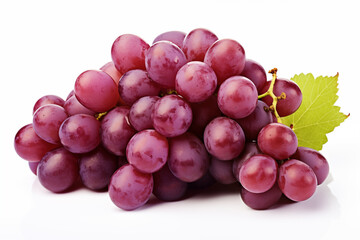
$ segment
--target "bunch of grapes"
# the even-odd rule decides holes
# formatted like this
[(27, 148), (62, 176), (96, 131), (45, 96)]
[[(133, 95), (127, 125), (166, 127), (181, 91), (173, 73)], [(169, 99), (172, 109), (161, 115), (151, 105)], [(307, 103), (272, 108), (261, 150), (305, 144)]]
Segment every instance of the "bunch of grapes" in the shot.
[(152, 195), (163, 201), (173, 201), (183, 199), (189, 189), (204, 187), (216, 182), (220, 184), (238, 184), (243, 202), (253, 209), (266, 209), (277, 203), (282, 196), (295, 201), (304, 201), (314, 194), (317, 185), (322, 183), (328, 175), (329, 167), (327, 161), (318, 151), (298, 146), (297, 137), (291, 128), (281, 123), (281, 118), (296, 112), (302, 101), (302, 93), (295, 82), (277, 77), (276, 69), (271, 70), (272, 79), (268, 81), (266, 73), (262, 66), (254, 61), (246, 58), (244, 49), (237, 41), (230, 39), (220, 39), (209, 30), (198, 28), (186, 34), (178, 31), (166, 32), (156, 37), (151, 46), (138, 36), (127, 34), (119, 36), (114, 42), (111, 49), (112, 61), (97, 70), (88, 70), (79, 75), (72, 90), (65, 100), (55, 95), (42, 96), (35, 104), (33, 110), (33, 122), (20, 129), (15, 136), (15, 149), (19, 156), (28, 161), (31, 169), (45, 188), (55, 193), (68, 191), (78, 183), (94, 191), (107, 190), (113, 203), (121, 209), (132, 210), (143, 206)]

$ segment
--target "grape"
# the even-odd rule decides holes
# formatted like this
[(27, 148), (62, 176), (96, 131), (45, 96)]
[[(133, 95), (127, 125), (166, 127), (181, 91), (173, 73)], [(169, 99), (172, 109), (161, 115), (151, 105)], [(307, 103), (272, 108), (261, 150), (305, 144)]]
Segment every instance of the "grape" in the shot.
[(278, 160), (286, 159), (296, 152), (297, 148), (298, 142), (297, 138), (293, 130), (287, 126), (280, 123), (270, 123), (263, 128), (259, 133), (257, 140), (258, 140), (258, 144), (262, 152)]
[(207, 99), (214, 93), (217, 86), (217, 80), (215, 72), (206, 64), (202, 62), (194, 61), (186, 64), (180, 68), (176, 75), (175, 84), (175, 88), (178, 93), (183, 97), (190, 102), (199, 102), (203, 101)]
[(125, 103), (130, 106), (138, 99), (144, 96), (155, 96), (160, 93), (160, 89), (155, 82), (150, 79), (148, 75), (144, 70), (137, 69), (135, 70), (131, 70), (125, 73), (121, 78), (119, 82), (118, 89), (120, 96)]
[(242, 151), (244, 147), (245, 143), (245, 138), (244, 133), (239, 124), (235, 121), (231, 119), (224, 117), (217, 117), (210, 122), (205, 129), (204, 134), (204, 141), (207, 151), (214, 156), (220, 160), (230, 160), (238, 156)]
[(75, 91), (73, 90), (71, 90), (71, 91), (68, 95), (66, 99), (67, 100), (71, 97), (75, 95)]
[(129, 108), (124, 106), (120, 106), (122, 107), (117, 107), (108, 112), (101, 122), (101, 138), (103, 146), (112, 153), (119, 156), (124, 156), (126, 153), (126, 146), (130, 139), (136, 132), (130, 124), (129, 119)]
[(241, 76), (247, 77), (249, 79), (254, 83), (259, 93), (262, 90), (267, 80), (266, 73), (263, 67), (258, 63), (252, 60), (248, 59), (246, 59), (245, 66), (242, 72), (241, 71)]
[[(283, 93), (285, 93), (286, 97), (285, 99), (280, 99), (277, 104), (276, 109), (278, 113), (281, 117), (284, 117), (289, 115), (293, 113), (300, 107), (302, 100), (302, 94), (300, 89), (298, 85), (293, 81), (286, 79), (280, 79), (280, 78), (275, 80), (274, 88), (273, 91), (276, 96), (280, 96)], [(271, 105), (273, 100), (269, 95), (261, 99), (270, 106)], [(269, 88), (271, 81), (268, 81), (260, 92), (261, 94), (266, 92)]]
[(105, 65), (100, 68), (100, 70), (108, 74), (114, 81), (117, 86), (122, 75), (116, 68), (113, 62), (112, 61), (105, 64)]
[(278, 166), (275, 160), (269, 156), (262, 154), (257, 154), (244, 161), (239, 173), (239, 178), (240, 182), (245, 189), (251, 192), (256, 193), (262, 193), (267, 191), (273, 186), (276, 181), (277, 177), (277, 170)]
[(203, 189), (211, 186), (216, 183), (216, 181), (213, 177), (209, 171), (207, 171), (204, 176), (203, 176), (199, 179), (193, 182), (188, 183), (188, 188), (193, 189)]
[(187, 58), (188, 61), (204, 61), (205, 54), (209, 48), (214, 42), (218, 40), (218, 38), (215, 34), (210, 31), (206, 29), (201, 28), (197, 28), (188, 33), (185, 38), (183, 42), (182, 49)]
[(189, 129), (192, 133), (196, 134), (198, 137), (202, 139), (203, 137), (204, 132), (205, 128), (209, 122), (213, 119), (222, 115), (222, 114), (217, 104), (217, 98), (214, 94), (206, 100), (202, 102), (196, 103), (190, 103), (193, 114), (192, 124), (191, 125)]
[(271, 113), (269, 110), (269, 106), (265, 103), (259, 100), (257, 103), (256, 107), (252, 113), (246, 117), (244, 118), (243, 118), (235, 120), (239, 123), (243, 130), (245, 134), (246, 140), (249, 141), (256, 140), (259, 133), (262, 128), (273, 121), (273, 118)]
[(285, 196), (294, 201), (303, 201), (311, 197), (314, 193), (316, 189), (317, 183), (316, 175), (312, 169), (305, 163), (295, 159), (290, 159), (280, 166), (279, 170), (279, 174), (278, 183), (281, 190)]
[(166, 163), (168, 156), (169, 149), (169, 145), (167, 139), (156, 131), (152, 129), (148, 129), (137, 133), (131, 138), (127, 145), (126, 150), (127, 161), (140, 171), (147, 173), (152, 173), (159, 170)]
[(37, 109), (45, 105), (49, 104), (53, 104), (58, 105), (62, 107), (64, 106), (65, 101), (61, 98), (55, 95), (46, 95), (38, 99), (33, 108), (33, 113), (35, 113)]
[(175, 79), (177, 71), (186, 63), (186, 58), (184, 54), (180, 48), (174, 44), (170, 42), (166, 41), (159, 41), (150, 47), (147, 52), (145, 58), (146, 69), (151, 79), (160, 85), (166, 88), (170, 88), (174, 89), (175, 85)]
[(28, 124), (23, 127), (16, 133), (14, 141), (14, 147), (17, 154), (22, 158), (28, 161), (32, 162), (36, 162), (40, 161), (47, 152), (51, 150), (59, 147), (59, 145), (52, 144), (45, 141), (38, 136), (35, 132), (32, 124)]
[(78, 157), (74, 154), (62, 147), (51, 151), (46, 154), (39, 163), (37, 170), (37, 175), (41, 184), (50, 191), (58, 193), (59, 192), (63, 192), (70, 189), (74, 184), (77, 180), (79, 176)]
[(257, 105), (258, 98), (258, 94), (255, 85), (248, 79), (244, 77), (240, 76), (235, 76), (229, 78), (223, 82), (219, 89), (218, 94), (218, 105), (221, 111), (226, 115), (231, 118), (243, 118), (249, 116), (255, 109)]
[(60, 139), (58, 133), (59, 133), (59, 129), (62, 123), (68, 116), (64, 108), (60, 106), (53, 104), (48, 104), (41, 107), (34, 113), (33, 118), (33, 126), (36, 133), (39, 137), (48, 142), (54, 144), (60, 144)]
[(159, 35), (154, 39), (153, 44), (159, 41), (169, 41), (175, 44), (176, 45), (180, 48), (182, 48), (183, 42), (184, 39), (186, 34), (184, 32), (178, 31), (167, 31), (169, 32), (165, 32)]
[(216, 181), (222, 184), (228, 184), (235, 183), (236, 181), (235, 177), (234, 177), (232, 169), (233, 165), (233, 161), (225, 161), (219, 160), (215, 157), (212, 157), (210, 164), (209, 171)]
[(218, 85), (219, 85), (228, 78), (232, 76), (239, 75), (243, 70), (245, 66), (245, 52), (243, 48), (239, 43), (234, 40), (228, 39), (223, 39), (217, 41), (212, 44), (208, 50), (205, 55), (204, 62), (210, 66), (215, 72), (217, 76), (218, 81)]
[(109, 187), (109, 195), (113, 203), (118, 207), (124, 210), (133, 210), (142, 206), (148, 201), (151, 195), (153, 188), (153, 179), (152, 175), (147, 173), (143, 173), (139, 171), (131, 165), (127, 164), (118, 169), (113, 175), (110, 182)]
[(158, 96), (146, 96), (139, 99), (131, 106), (129, 114), (129, 120), (132, 126), (138, 131), (144, 130), (146, 129), (153, 128), (153, 123), (151, 117), (154, 107), (156, 101), (160, 99)]
[(70, 97), (65, 101), (64, 108), (67, 114), (71, 116), (74, 115), (79, 114), (84, 114), (93, 115), (97, 114), (93, 111), (83, 106), (77, 99), (75, 95), (74, 95)]
[(119, 72), (123, 74), (130, 70), (136, 69), (140, 69), (145, 70), (145, 54), (150, 46), (144, 40), (137, 36), (132, 34), (123, 34), (116, 39), (113, 44), (111, 49), (111, 53), (112, 59), (116, 68)]
[(175, 201), (180, 199), (185, 195), (187, 188), (187, 183), (180, 180), (173, 175), (166, 164), (158, 171), (153, 174), (154, 185), (153, 189), (153, 193), (159, 200), (166, 201)]
[(248, 206), (253, 209), (260, 210), (268, 209), (269, 208), (276, 204), (280, 199), (282, 195), (282, 193), (277, 184), (275, 183), (273, 187), (267, 191), (262, 193), (253, 193), (249, 191), (248, 191), (244, 188), (241, 189), (241, 197), (244, 203)]
[(201, 178), (208, 171), (209, 163), (209, 156), (207, 152), (203, 143), (194, 135), (188, 132), (182, 135), (169, 139), (169, 153), (168, 164), (169, 168), (174, 175), (181, 180), (185, 182), (193, 182)]
[(100, 142), (100, 122), (94, 117), (89, 115), (83, 114), (79, 114), (68, 117), (62, 124), (59, 130), (59, 135), (61, 142), (65, 148), (69, 151), (73, 153), (83, 153), (90, 152), (98, 146)]
[(240, 155), (236, 158), (234, 159), (233, 164), (233, 174), (238, 181), (240, 181), (239, 178), (239, 176), (240, 170), (244, 162), (251, 157), (256, 154), (260, 154), (261, 152), (256, 142), (247, 142), (245, 145), (244, 149)]
[(80, 103), (90, 110), (97, 112), (105, 112), (114, 107), (117, 103), (119, 99), (119, 96), (116, 85), (112, 78), (106, 73), (101, 71), (95, 70), (88, 70), (79, 75), (75, 83), (75, 93), (76, 97)]
[(99, 190), (106, 189), (114, 172), (118, 169), (118, 160), (116, 156), (111, 154), (101, 147), (99, 147), (92, 151), (92, 152), (81, 155), (79, 162), (80, 174), (82, 182), (86, 187), (92, 190)]
[(33, 175), (37, 175), (37, 168), (40, 161), (38, 162), (28, 162), (30, 170), (35, 174)]
[(307, 164), (314, 172), (317, 178), (317, 183), (318, 185), (324, 182), (329, 173), (329, 165), (327, 161), (323, 155), (319, 152), (313, 149), (306, 147), (298, 147), (296, 153), (290, 157), (299, 160)]
[(118, 156), (118, 167), (122, 167), (124, 165), (128, 164), (128, 160), (127, 162), (126, 156)]
[(192, 120), (192, 112), (191, 108), (187, 102), (186, 102), (180, 97), (176, 95), (167, 95), (158, 100), (155, 104), (152, 115), (152, 119), (154, 128), (161, 134), (167, 137), (173, 137), (178, 136), (186, 132), (189, 128), (191, 124)]

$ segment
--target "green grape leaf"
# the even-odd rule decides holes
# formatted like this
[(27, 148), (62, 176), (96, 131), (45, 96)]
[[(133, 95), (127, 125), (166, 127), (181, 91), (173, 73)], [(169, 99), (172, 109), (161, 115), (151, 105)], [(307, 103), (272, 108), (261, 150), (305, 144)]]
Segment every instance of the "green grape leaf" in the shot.
[(346, 119), (350, 115), (346, 115), (340, 112), (340, 107), (334, 105), (338, 98), (337, 94), (338, 90), (338, 74), (332, 77), (322, 76), (316, 78), (310, 73), (305, 75), (305, 74), (296, 75), (290, 79), (297, 83), (301, 90), (303, 96), (302, 103), (298, 110), (294, 113), (281, 119), (285, 125), (292, 127), (297, 136), (299, 146), (308, 147), (317, 150), (321, 150), (323, 145), (328, 141), (326, 134), (330, 133)]

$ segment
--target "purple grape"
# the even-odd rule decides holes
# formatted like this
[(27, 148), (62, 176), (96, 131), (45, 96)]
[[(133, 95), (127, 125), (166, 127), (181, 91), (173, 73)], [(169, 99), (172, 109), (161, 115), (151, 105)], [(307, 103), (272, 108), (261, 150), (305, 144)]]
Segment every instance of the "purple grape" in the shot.
[(184, 39), (186, 35), (184, 32), (178, 31), (167, 31), (169, 32), (165, 32), (159, 35), (154, 39), (153, 44), (159, 41), (169, 41), (173, 43), (179, 47), (180, 48), (182, 48), (183, 42)]
[(151, 195), (153, 188), (153, 179), (152, 174), (147, 173), (143, 173), (139, 171), (131, 165), (127, 164), (118, 169), (113, 175), (110, 182), (109, 187), (109, 195), (113, 203), (118, 207), (124, 210), (133, 210), (142, 206), (148, 201)]
[(146, 54), (145, 60), (146, 68), (151, 79), (163, 87), (168, 88), (175, 89), (175, 79), (177, 71), (186, 63), (186, 58), (184, 54), (180, 48), (174, 44), (170, 42), (166, 41), (157, 42), (149, 48)]
[(33, 126), (36, 133), (39, 137), (48, 142), (54, 144), (60, 144), (59, 134), (59, 129), (62, 123), (68, 116), (64, 108), (58, 105), (52, 104), (48, 104), (41, 107), (34, 113), (33, 118)]
[(95, 149), (99, 145), (100, 141), (100, 122), (94, 117), (89, 115), (83, 114), (79, 114), (68, 117), (61, 126), (59, 131), (59, 135), (61, 142), (65, 148), (69, 151), (73, 153), (84, 153), (89, 152)]
[(74, 95), (70, 97), (65, 101), (64, 108), (67, 114), (70, 116), (78, 114), (83, 114), (94, 115), (97, 113), (83, 106), (77, 99), (75, 95)]
[(122, 75), (116, 68), (113, 62), (112, 61), (105, 64), (105, 65), (100, 68), (100, 70), (108, 74), (114, 81), (117, 86)]
[(118, 164), (119, 168), (123, 166), (124, 165), (128, 164), (128, 162), (126, 158), (126, 156), (118, 156)]
[(294, 159), (290, 159), (280, 166), (279, 170), (279, 174), (278, 183), (279, 187), (286, 197), (294, 201), (303, 201), (311, 197), (314, 193), (316, 189), (317, 183), (316, 175), (312, 169), (308, 165), (301, 161)]
[(232, 76), (239, 75), (243, 70), (245, 66), (245, 52), (243, 48), (239, 43), (234, 40), (228, 39), (222, 39), (213, 43), (207, 51), (205, 55), (204, 62), (210, 66), (215, 72), (217, 76), (218, 81), (218, 85), (221, 85), (223, 81)]
[(259, 146), (262, 152), (278, 160), (286, 159), (296, 152), (297, 148), (298, 142), (297, 138), (293, 130), (287, 126), (280, 123), (270, 123), (263, 128), (259, 133), (257, 140)]
[(187, 102), (186, 102), (180, 97), (176, 95), (167, 95), (158, 100), (155, 104), (152, 115), (152, 119), (154, 128), (161, 134), (167, 137), (173, 137), (178, 136), (186, 132), (189, 128), (191, 124), (192, 120), (192, 112), (191, 108)]
[(262, 193), (268, 191), (273, 186), (276, 181), (277, 177), (277, 171), (278, 167), (277, 163), (274, 159), (269, 156), (262, 154), (256, 154), (248, 159), (243, 163), (239, 173), (239, 179), (242, 186), (247, 190), (254, 193)]
[(111, 53), (112, 59), (117, 70), (122, 74), (123, 74), (130, 70), (136, 69), (140, 69), (145, 70), (145, 54), (150, 46), (144, 40), (139, 37), (135, 35), (129, 34), (123, 34), (117, 38), (114, 42), (112, 46)]
[(208, 171), (209, 163), (209, 156), (202, 141), (192, 134), (188, 132), (182, 135), (169, 139), (169, 152), (168, 165), (170, 170), (176, 177), (185, 182), (193, 182), (201, 178)]
[(124, 106), (120, 106), (122, 107), (117, 107), (108, 112), (102, 120), (101, 123), (101, 138), (103, 146), (112, 153), (118, 156), (125, 156), (126, 152), (126, 147), (128, 143), (131, 138), (136, 132), (130, 124), (129, 119), (129, 108)]
[(279, 188), (277, 183), (275, 183), (272, 188), (265, 192), (261, 193), (253, 193), (248, 191), (244, 188), (241, 189), (241, 197), (244, 203), (249, 207), (253, 209), (260, 210), (268, 209), (277, 203), (278, 203), (282, 195), (282, 193), (280, 189)]
[(248, 59), (246, 59), (245, 66), (242, 72), (241, 71), (241, 76), (247, 77), (249, 79), (254, 83), (256, 87), (258, 92), (260, 92), (263, 88), (267, 80), (267, 78), (266, 73), (263, 67), (258, 63), (252, 60)]
[(319, 185), (324, 182), (329, 173), (329, 165), (327, 161), (323, 155), (319, 152), (313, 149), (306, 147), (298, 147), (296, 153), (290, 157), (299, 160), (307, 164), (314, 172), (317, 178), (317, 184)]
[(79, 102), (87, 108), (93, 111), (98, 112), (105, 112), (109, 110), (114, 107), (117, 103), (119, 99), (119, 94), (117, 90), (117, 87), (113, 79), (106, 73), (102, 71), (98, 70), (89, 70), (80, 74), (76, 80), (75, 85), (75, 95)]
[(122, 99), (127, 105), (131, 106), (135, 101), (144, 96), (156, 96), (160, 93), (160, 89), (155, 82), (150, 79), (147, 73), (144, 70), (137, 69), (131, 70), (125, 73), (121, 78), (118, 85), (119, 94)]
[(47, 152), (51, 150), (59, 147), (61, 145), (57, 145), (49, 143), (40, 138), (35, 132), (32, 124), (28, 124), (21, 128), (16, 134), (14, 140), (14, 147), (17, 154), (22, 158), (28, 161), (32, 162), (36, 162), (40, 161)]
[(188, 102), (200, 102), (204, 101), (210, 97), (215, 91), (217, 86), (217, 80), (215, 72), (206, 64), (202, 62), (194, 61), (186, 64), (180, 68), (176, 75), (175, 84), (175, 88), (178, 94), (185, 98)]
[[(281, 96), (282, 93), (285, 93), (286, 97), (285, 99), (280, 99), (277, 104), (276, 109), (278, 113), (281, 117), (284, 117), (289, 115), (295, 112), (300, 106), (302, 102), (302, 94), (300, 89), (298, 85), (293, 81), (286, 79), (282, 79), (278, 78), (275, 82), (273, 91), (276, 96)], [(265, 98), (260, 99), (266, 103), (270, 106), (271, 105), (273, 100), (270, 96), (266, 96)], [(264, 87), (260, 93), (261, 94), (266, 92), (269, 88), (271, 81), (267, 81)]]
[(240, 76), (235, 76), (229, 78), (223, 82), (219, 89), (217, 99), (220, 110), (226, 115), (231, 118), (243, 118), (249, 116), (255, 109), (257, 105), (258, 99), (258, 93), (254, 84), (248, 79), (244, 77)]
[(127, 161), (140, 171), (147, 173), (152, 173), (158, 171), (166, 163), (168, 156), (169, 149), (169, 145), (167, 139), (156, 131), (152, 129), (148, 129), (137, 133), (132, 137), (127, 145), (126, 150)]
[(206, 53), (209, 48), (214, 42), (218, 40), (218, 38), (215, 34), (210, 31), (206, 29), (201, 28), (197, 28), (188, 33), (185, 38), (183, 42), (182, 49), (187, 58), (188, 61), (204, 61), (204, 58)]
[(114, 172), (118, 169), (118, 160), (116, 156), (111, 154), (101, 147), (99, 147), (94, 150), (81, 156), (79, 161), (80, 175), (83, 184), (88, 188), (92, 190), (99, 190), (106, 189)]
[(222, 184), (231, 184), (236, 182), (237, 181), (233, 174), (233, 169), (232, 171), (233, 166), (233, 162), (232, 160), (228, 161), (219, 160), (215, 157), (212, 157), (210, 164), (209, 171), (216, 181)]
[(260, 154), (261, 152), (256, 142), (247, 142), (245, 145), (244, 149), (240, 155), (236, 158), (234, 159), (233, 164), (233, 174), (238, 181), (240, 181), (239, 178), (239, 176), (240, 170), (244, 162), (251, 157), (256, 154)]
[(33, 108), (33, 113), (35, 113), (37, 109), (45, 105), (49, 104), (53, 104), (58, 105), (62, 107), (64, 106), (65, 101), (61, 98), (55, 95), (46, 95), (38, 99)]
[(199, 179), (193, 182), (188, 183), (188, 189), (195, 189), (193, 190), (203, 189), (211, 186), (215, 184), (216, 182), (216, 181), (213, 177), (209, 171), (207, 171), (204, 176), (203, 176)]
[(37, 175), (37, 168), (40, 161), (38, 162), (28, 162), (30, 170), (32, 171), (34, 175)]
[(229, 118), (223, 117), (217, 117), (210, 122), (205, 129), (204, 134), (204, 141), (207, 151), (214, 156), (220, 160), (230, 160), (238, 156), (242, 151), (244, 147), (245, 143), (245, 137), (244, 133), (239, 124), (235, 121)]
[(138, 131), (144, 130), (146, 129), (153, 128), (153, 123), (151, 117), (154, 107), (156, 101), (160, 99), (160, 97), (156, 96), (146, 96), (139, 99), (131, 106), (129, 114), (129, 120), (132, 126)]
[(202, 139), (203, 137), (204, 132), (205, 128), (210, 121), (217, 117), (221, 116), (222, 114), (217, 104), (217, 98), (214, 94), (206, 100), (202, 102), (196, 103), (191, 103), (191, 108), (193, 113), (193, 117), (191, 127), (190, 125), (189, 131), (190, 131), (195, 134), (200, 138)]
[(249, 141), (256, 140), (260, 130), (268, 124), (273, 122), (273, 117), (270, 111), (269, 110), (269, 106), (265, 103), (259, 100), (257, 103), (256, 107), (252, 113), (246, 117), (244, 118), (243, 118), (235, 120), (239, 123), (243, 130), (245, 134), (246, 140)]
[(154, 185), (153, 189), (153, 193), (159, 200), (166, 201), (174, 201), (179, 200), (185, 195), (187, 188), (187, 183), (180, 180), (173, 175), (166, 164), (158, 171), (153, 174)]
[(39, 163), (37, 170), (37, 175), (41, 184), (48, 190), (56, 193), (65, 191), (70, 189), (78, 179), (79, 175), (78, 157), (74, 154), (68, 151), (64, 148), (58, 148), (47, 153)]

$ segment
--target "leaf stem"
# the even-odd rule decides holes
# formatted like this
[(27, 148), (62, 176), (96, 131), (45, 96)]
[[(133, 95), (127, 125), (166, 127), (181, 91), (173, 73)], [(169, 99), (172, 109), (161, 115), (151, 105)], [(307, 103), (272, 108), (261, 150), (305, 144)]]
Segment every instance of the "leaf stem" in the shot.
[(278, 97), (273, 92), (276, 79), (277, 79), (277, 68), (273, 68), (268, 72), (272, 74), (272, 79), (268, 90), (264, 93), (258, 96), (258, 99), (260, 99), (264, 97), (269, 96), (273, 99), (271, 106), (269, 108), (274, 114), (276, 118), (278, 123), (282, 123), (281, 118), (278, 113), (276, 107), (279, 99), (282, 99), (286, 97), (285, 93)]

